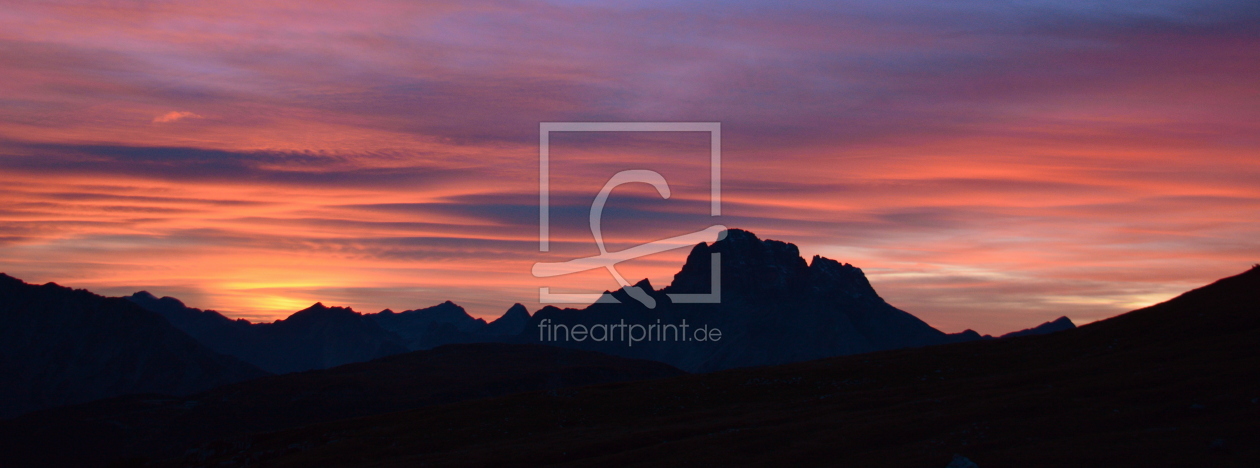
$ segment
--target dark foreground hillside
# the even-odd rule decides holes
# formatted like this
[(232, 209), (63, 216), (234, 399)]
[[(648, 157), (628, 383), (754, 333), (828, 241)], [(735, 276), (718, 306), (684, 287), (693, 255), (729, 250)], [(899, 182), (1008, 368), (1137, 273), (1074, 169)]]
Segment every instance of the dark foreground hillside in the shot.
[(795, 364), (511, 396), (323, 424), (209, 444), (166, 466), (854, 466), (944, 467), (959, 453), (982, 467), (1260, 467), (1260, 267), (1146, 309), (1061, 333), (842, 357)]
[[(0, 419), (31, 411), (127, 394), (144, 393), (188, 394), (231, 383), (261, 377), (267, 373), (235, 358), (213, 352), (157, 315), (123, 299), (102, 297), (83, 290), (75, 290), (54, 284), (34, 285), (0, 273)], [(6, 457), (0, 452), (0, 467)]]
[(133, 465), (148, 460), (182, 455), (188, 448), (221, 438), (294, 427), (315, 423), (516, 393), (631, 380), (654, 379), (677, 376), (684, 373), (665, 364), (538, 345), (472, 344), (452, 345), (323, 370), (274, 376), (226, 386), (187, 397), (136, 395), (47, 410), (0, 422), (0, 467), (103, 466), (126, 459)]

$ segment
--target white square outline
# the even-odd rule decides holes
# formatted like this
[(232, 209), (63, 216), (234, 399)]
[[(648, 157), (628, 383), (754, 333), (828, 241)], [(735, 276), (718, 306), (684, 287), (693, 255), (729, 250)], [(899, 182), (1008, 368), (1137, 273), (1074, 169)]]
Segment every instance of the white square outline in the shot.
[[(540, 122), (539, 127), (539, 252), (549, 252), (549, 141), (551, 132), (709, 132), (710, 138), (710, 217), (721, 216), (721, 122)], [(706, 294), (668, 294), (674, 303), (720, 303), (720, 253), (711, 253), (711, 291)], [(608, 302), (603, 294), (572, 294), (550, 293), (550, 287), (539, 287), (540, 303), (581, 303)]]

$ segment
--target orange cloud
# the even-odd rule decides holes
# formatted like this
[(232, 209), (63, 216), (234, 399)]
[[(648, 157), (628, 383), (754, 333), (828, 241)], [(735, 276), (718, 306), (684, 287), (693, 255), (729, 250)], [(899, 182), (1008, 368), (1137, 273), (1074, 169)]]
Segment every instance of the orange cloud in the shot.
[(203, 118), (200, 115), (186, 111), (172, 111), (153, 118), (152, 123), (168, 123), (190, 118)]

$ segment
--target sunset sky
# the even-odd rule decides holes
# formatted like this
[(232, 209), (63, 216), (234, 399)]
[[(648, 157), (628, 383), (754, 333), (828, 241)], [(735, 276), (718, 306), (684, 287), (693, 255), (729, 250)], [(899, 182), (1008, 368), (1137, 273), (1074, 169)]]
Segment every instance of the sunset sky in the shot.
[[(538, 286), (581, 292), (616, 288), (607, 273), (591, 272), (560, 280), (533, 278), (531, 265), (598, 253), (586, 224), (591, 201), (609, 176), (624, 169), (656, 169), (668, 179), (674, 196), (664, 201), (646, 184), (617, 189), (604, 215), (604, 235), (614, 250), (720, 223), (798, 245), (806, 257), (818, 254), (861, 267), (884, 299), (947, 332), (1005, 333), (1066, 315), (1082, 324), (1163, 300), (1260, 262), (1260, 3), (1250, 1), (803, 2), (616, 2), (228, 1), (209, 2), (6, 2), (0, 18), (0, 271), (32, 283), (53, 282), (111, 296), (147, 290), (250, 320), (274, 320), (319, 301), (367, 312), (420, 308), (450, 299), (481, 317), (496, 317), (517, 301), (538, 309)], [(708, 137), (705, 133), (552, 135), (552, 252), (538, 252), (538, 123), (556, 121), (721, 121), (723, 216), (708, 217)], [(622, 273), (664, 287), (681, 264), (686, 249), (625, 263)]]

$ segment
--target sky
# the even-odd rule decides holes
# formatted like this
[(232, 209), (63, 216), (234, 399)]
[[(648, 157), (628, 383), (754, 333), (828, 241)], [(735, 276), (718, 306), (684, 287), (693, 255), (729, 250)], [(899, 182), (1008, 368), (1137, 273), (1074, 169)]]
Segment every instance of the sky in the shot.
[[(32, 283), (52, 282), (114, 296), (144, 290), (254, 321), (272, 321), (318, 301), (365, 311), (416, 309), (452, 299), (474, 315), (493, 319), (517, 301), (537, 310), (541, 285), (559, 292), (596, 292), (617, 287), (603, 271), (541, 280), (530, 275), (531, 265), (596, 254), (586, 218), (596, 192), (618, 170), (649, 169), (662, 173), (673, 191), (667, 201), (643, 183), (616, 189), (602, 218), (610, 250), (723, 224), (796, 244), (806, 258), (821, 255), (861, 267), (886, 301), (947, 332), (1004, 333), (1067, 315), (1079, 324), (1123, 313), (1246, 269), (1260, 260), (1260, 4), (1246, 1), (1129, 1), (549, 2), (301, 1), (141, 2), (7, 1), (0, 19), (0, 271)], [(556, 134), (551, 137), (551, 252), (538, 248), (539, 122), (721, 122), (722, 216), (710, 218), (707, 133)], [(623, 263), (622, 274), (666, 286), (686, 255), (686, 248)]]

